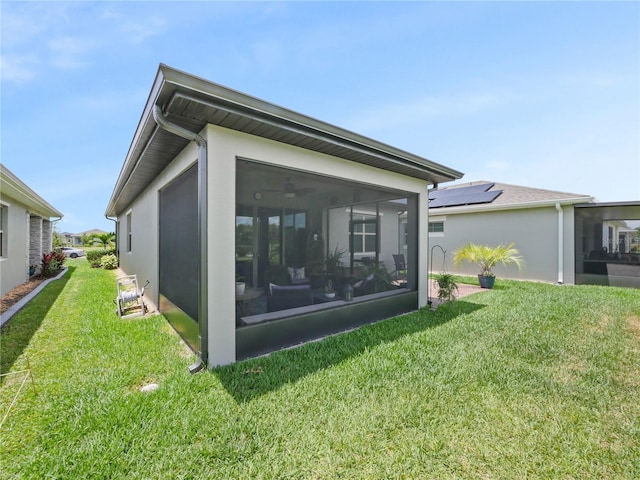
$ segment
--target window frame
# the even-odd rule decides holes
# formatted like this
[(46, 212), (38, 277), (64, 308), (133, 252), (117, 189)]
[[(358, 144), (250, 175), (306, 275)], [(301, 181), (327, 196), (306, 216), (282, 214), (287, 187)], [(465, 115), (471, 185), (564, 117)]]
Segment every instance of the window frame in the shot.
[[(371, 212), (353, 211), (350, 222), (352, 230), (353, 244), (352, 249), (354, 255), (364, 256), (369, 255), (375, 255), (378, 249), (378, 225), (379, 219), (375, 212)], [(367, 238), (373, 239), (374, 246), (374, 250), (367, 250)], [(367, 231), (367, 225), (373, 225), (373, 231)], [(361, 231), (356, 231), (357, 226), (361, 227)], [(356, 247), (356, 243), (361, 249), (360, 251)]]
[(132, 253), (132, 210), (129, 210), (126, 214), (126, 252), (128, 253)]
[(9, 205), (4, 203), (0, 203), (0, 258), (7, 258), (8, 256), (7, 242), (8, 224), (8, 209)]

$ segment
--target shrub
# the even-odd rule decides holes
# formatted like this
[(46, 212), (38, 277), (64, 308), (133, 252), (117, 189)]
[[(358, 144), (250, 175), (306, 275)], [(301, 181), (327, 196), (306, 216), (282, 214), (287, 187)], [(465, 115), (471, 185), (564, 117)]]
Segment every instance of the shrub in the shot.
[(87, 259), (92, 268), (100, 268), (102, 265), (102, 257), (111, 254), (115, 254), (115, 249), (100, 249), (98, 250), (91, 250), (86, 253)]
[(459, 288), (454, 276), (448, 273), (442, 273), (436, 277), (436, 281), (438, 285), (438, 299), (442, 302), (454, 301), (458, 292)]
[(114, 269), (118, 267), (118, 259), (115, 254), (111, 253), (112, 254), (108, 254), (101, 257), (101, 266), (105, 269), (110, 270)]
[(42, 277), (47, 278), (54, 276), (60, 271), (63, 266), (66, 259), (65, 255), (58, 251), (53, 251), (48, 253), (44, 253), (42, 257), (41, 268), (42, 266), (41, 275)]

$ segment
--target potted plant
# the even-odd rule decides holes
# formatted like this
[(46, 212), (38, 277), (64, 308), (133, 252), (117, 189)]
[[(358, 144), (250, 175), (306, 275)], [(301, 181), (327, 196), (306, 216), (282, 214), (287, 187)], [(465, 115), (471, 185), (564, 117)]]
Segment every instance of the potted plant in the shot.
[(470, 243), (460, 248), (453, 252), (453, 262), (457, 265), (464, 261), (477, 264), (480, 268), (481, 272), (478, 276), (481, 288), (492, 289), (495, 281), (495, 276), (492, 270), (496, 264), (501, 263), (505, 266), (512, 265), (516, 265), (520, 271), (523, 264), (523, 260), (518, 250), (514, 248), (514, 243), (507, 245), (501, 244), (494, 247)]
[(339, 276), (342, 272), (343, 265), (342, 258), (346, 253), (344, 250), (340, 250), (337, 245), (332, 253), (331, 250), (327, 255), (325, 259), (325, 264), (326, 274), (332, 276)]
[(334, 298), (335, 296), (335, 290), (333, 285), (333, 281), (329, 278), (325, 287), (325, 297), (328, 298)]
[(436, 282), (438, 286), (438, 298), (441, 303), (455, 300), (458, 292), (458, 287), (457, 283), (453, 274), (447, 273), (442, 273), (436, 277)]
[(241, 276), (236, 274), (236, 281), (235, 286), (236, 292), (236, 296), (240, 296), (244, 295), (246, 286), (246, 284), (244, 281), (244, 277)]

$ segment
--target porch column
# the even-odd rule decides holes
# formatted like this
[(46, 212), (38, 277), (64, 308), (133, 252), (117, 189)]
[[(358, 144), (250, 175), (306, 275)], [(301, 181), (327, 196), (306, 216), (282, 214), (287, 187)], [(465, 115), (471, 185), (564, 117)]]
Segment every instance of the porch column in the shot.
[(210, 167), (208, 171), (208, 266), (208, 361), (210, 367), (236, 362), (235, 285), (235, 222), (236, 200), (236, 153), (225, 148), (224, 138), (209, 126), (206, 132), (206, 138), (209, 146), (208, 153), (208, 163)]
[(52, 226), (52, 222), (47, 219), (42, 219), (42, 241), (41, 252), (46, 253), (53, 251), (52, 242), (52, 235), (53, 231)]
[(31, 266), (36, 265), (36, 272), (41, 272), (42, 243), (42, 218), (38, 216), (30, 216), (29, 223), (29, 265)]
[(428, 305), (429, 298), (428, 285), (429, 280), (428, 276), (429, 272), (429, 266), (428, 262), (429, 254), (429, 248), (428, 226), (429, 222), (428, 213), (429, 193), (425, 185), (424, 191), (419, 193), (417, 209), (418, 213), (418, 255), (417, 264), (418, 286), (418, 309)]

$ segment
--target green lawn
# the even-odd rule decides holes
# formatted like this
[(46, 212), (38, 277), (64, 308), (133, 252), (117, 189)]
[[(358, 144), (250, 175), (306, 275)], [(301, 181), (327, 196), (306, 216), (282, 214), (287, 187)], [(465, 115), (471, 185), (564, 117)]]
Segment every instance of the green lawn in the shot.
[[(18, 314), (2, 334), (2, 373), (24, 369), (28, 355), (37, 388), (24, 388), (1, 430), (0, 478), (243, 479), (425, 479), (548, 479), (640, 479), (640, 290), (585, 286), (573, 287), (498, 280), (498, 288), (442, 306), (437, 312), (421, 311), (291, 350), (191, 376), (186, 368), (195, 360), (162, 317), (122, 320), (114, 313), (115, 282), (113, 272), (89, 269), (85, 259), (72, 260), (66, 278), (48, 285), (39, 297)], [(19, 378), (11, 377), (4, 381), (0, 393), (2, 417), (18, 387)], [(138, 389), (149, 382), (158, 382), (160, 389), (146, 394)]]

